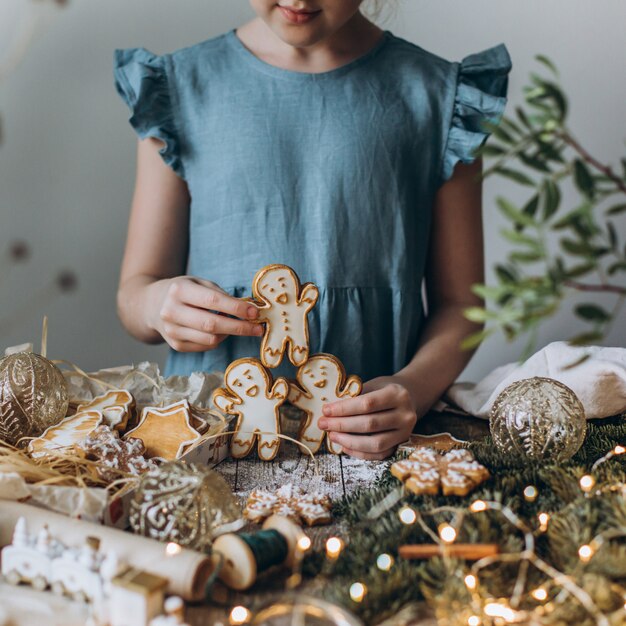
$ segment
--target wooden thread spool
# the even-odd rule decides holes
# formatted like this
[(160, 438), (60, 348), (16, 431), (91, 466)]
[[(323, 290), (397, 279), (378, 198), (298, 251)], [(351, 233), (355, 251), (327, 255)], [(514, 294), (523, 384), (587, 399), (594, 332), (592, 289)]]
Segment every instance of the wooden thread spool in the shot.
[(278, 515), (271, 515), (263, 525), (262, 530), (248, 534), (238, 534), (230, 533), (218, 536), (213, 543), (214, 562), (217, 567), (222, 558), (222, 561), (218, 576), (227, 587), (236, 590), (245, 590), (252, 586), (260, 574), (274, 566), (283, 564), (291, 568), (294, 564), (298, 548), (298, 540), (304, 535), (302, 528), (289, 519)]

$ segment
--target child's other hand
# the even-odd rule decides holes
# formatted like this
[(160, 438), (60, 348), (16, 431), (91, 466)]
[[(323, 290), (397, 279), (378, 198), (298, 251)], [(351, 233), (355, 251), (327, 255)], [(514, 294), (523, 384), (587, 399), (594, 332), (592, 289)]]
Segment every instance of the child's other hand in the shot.
[(250, 303), (231, 296), (213, 282), (189, 276), (184, 276), (159, 281), (151, 286), (155, 291), (155, 306), (151, 308), (156, 312), (151, 325), (171, 347), (180, 352), (196, 352), (214, 349), (229, 335), (261, 336), (264, 331), (262, 326), (251, 321), (258, 317), (258, 309)]
[(323, 430), (328, 431), (331, 441), (342, 446), (345, 453), (358, 458), (369, 460), (381, 460), (393, 454), (397, 446), (408, 439), (417, 420), (417, 417), (410, 394), (404, 383), (397, 376), (374, 378), (363, 385), (363, 395), (324, 405), (324, 417), (319, 419), (318, 426)]

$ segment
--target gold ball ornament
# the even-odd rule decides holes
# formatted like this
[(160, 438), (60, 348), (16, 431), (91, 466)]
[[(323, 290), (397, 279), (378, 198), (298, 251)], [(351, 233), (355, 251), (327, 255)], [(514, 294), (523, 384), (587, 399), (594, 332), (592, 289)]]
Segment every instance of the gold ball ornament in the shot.
[(505, 388), (497, 397), (490, 412), (490, 431), (495, 444), (501, 452), (516, 457), (535, 461), (542, 460), (562, 461), (571, 458), (578, 450), (583, 443), (586, 431), (586, 418), (584, 408), (575, 394), (569, 387), (553, 379), (542, 377), (535, 377), (518, 381)]
[(241, 509), (227, 482), (220, 474), (203, 466), (174, 461), (155, 468), (143, 474), (130, 506), (130, 524), (133, 532), (164, 542), (171, 542), (200, 551), (208, 551), (216, 534), (230, 530), (229, 526), (241, 519)]
[(69, 403), (67, 385), (62, 373), (51, 361), (40, 355), (29, 352), (21, 352), (4, 357), (0, 361), (0, 440), (15, 446), (21, 438), (39, 436), (49, 427), (57, 424), (66, 416)]

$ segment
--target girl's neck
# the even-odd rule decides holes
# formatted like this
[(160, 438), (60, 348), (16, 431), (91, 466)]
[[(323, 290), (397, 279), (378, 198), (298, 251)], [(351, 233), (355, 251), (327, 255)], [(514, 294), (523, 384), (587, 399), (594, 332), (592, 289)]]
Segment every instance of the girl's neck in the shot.
[(280, 68), (300, 72), (316, 73), (329, 71), (346, 64), (361, 56), (376, 45), (384, 31), (370, 21), (358, 11), (348, 22), (329, 36), (308, 46), (293, 46), (279, 38), (264, 21), (258, 17), (238, 28), (235, 33), (245, 47), (259, 59)]

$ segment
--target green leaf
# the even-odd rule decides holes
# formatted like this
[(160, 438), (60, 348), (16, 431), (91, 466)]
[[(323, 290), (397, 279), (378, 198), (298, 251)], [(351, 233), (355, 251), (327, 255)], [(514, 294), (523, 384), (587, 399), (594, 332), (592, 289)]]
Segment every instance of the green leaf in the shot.
[(535, 252), (541, 252), (541, 245), (540, 241), (521, 232), (507, 229), (502, 229), (500, 232), (503, 237), (512, 243), (524, 245), (531, 247)]
[(597, 343), (603, 339), (604, 335), (598, 331), (582, 333), (570, 339), (568, 342), (571, 345), (577, 346), (590, 345)]
[(465, 308), (463, 312), (466, 319), (473, 322), (479, 323), (483, 323), (494, 316), (490, 315), (489, 311), (481, 307), (469, 307)]
[(539, 204), (539, 195), (535, 193), (522, 209), (522, 212), (527, 215), (534, 218), (537, 212)]
[(547, 179), (544, 183), (543, 196), (544, 200), (543, 209), (543, 221), (546, 222), (557, 212), (561, 201), (561, 193), (559, 187), (551, 180)]
[(537, 138), (538, 151), (546, 160), (553, 161), (562, 164), (566, 162), (562, 155), (560, 150), (556, 148), (553, 144), (543, 141), (539, 138)]
[(510, 254), (509, 257), (511, 260), (516, 261), (523, 263), (530, 263), (539, 261), (543, 259), (544, 255), (540, 252), (525, 252), (515, 251)]
[(520, 184), (528, 186), (535, 187), (535, 182), (529, 177), (522, 172), (509, 168), (501, 167), (497, 167), (494, 171), (501, 175), (514, 181)]
[(521, 211), (505, 198), (499, 196), (495, 199), (501, 211), (508, 219), (521, 226), (537, 227), (537, 224), (534, 219)]
[(595, 182), (592, 175), (587, 166), (581, 159), (576, 159), (574, 162), (574, 178), (577, 188), (585, 195), (589, 198), (593, 198), (595, 191)]
[(481, 123), (483, 130), (491, 134), (496, 138), (506, 144), (514, 145), (516, 142), (515, 138), (508, 133), (502, 126), (496, 123), (486, 120), (482, 120)]
[(526, 129), (533, 131), (534, 127), (527, 115), (525, 111), (520, 107), (516, 107), (515, 111), (519, 120), (528, 128)]
[(594, 261), (589, 263), (584, 263), (573, 266), (567, 269), (565, 273), (566, 278), (570, 279), (577, 278), (584, 275), (596, 270), (597, 265)]
[(493, 329), (484, 329), (470, 335), (462, 340), (460, 346), (462, 350), (467, 350), (472, 349), (476, 347), (482, 343), (487, 337), (493, 333)]
[(611, 320), (611, 315), (600, 306), (592, 304), (582, 304), (575, 307), (575, 314), (579, 317), (586, 320), (599, 323), (605, 323)]
[(495, 270), (496, 274), (501, 281), (505, 283), (513, 283), (517, 282), (518, 278), (517, 274), (513, 268), (509, 268), (505, 266), (499, 264), (495, 266)]
[(503, 148), (490, 143), (486, 143), (477, 150), (477, 155), (481, 155), (489, 157), (494, 157), (504, 155), (507, 151)]
[(610, 265), (607, 270), (607, 273), (612, 276), (618, 272), (622, 271), (626, 272), (626, 261), (619, 261)]
[(587, 257), (592, 256), (592, 252), (588, 244), (581, 242), (569, 239), (564, 238), (560, 240), (560, 244), (563, 249), (570, 254), (576, 256), (585, 256)]
[(615, 205), (609, 208), (606, 212), (607, 215), (615, 215), (620, 214), (624, 212), (626, 212), (626, 203), (621, 204)]
[(617, 232), (613, 223), (607, 221), (607, 226), (608, 236), (610, 244), (611, 250), (617, 252), (618, 248), (618, 237)]
[(537, 61), (543, 64), (555, 74), (555, 76), (559, 76), (559, 72), (554, 64), (549, 58), (541, 54), (534, 56)]
[(524, 135), (524, 132), (509, 116), (501, 118), (500, 125), (515, 133), (519, 135)]
[(517, 154), (518, 157), (524, 164), (532, 169), (545, 173), (551, 173), (552, 171), (548, 164), (543, 160), (534, 155), (529, 155), (522, 151)]

